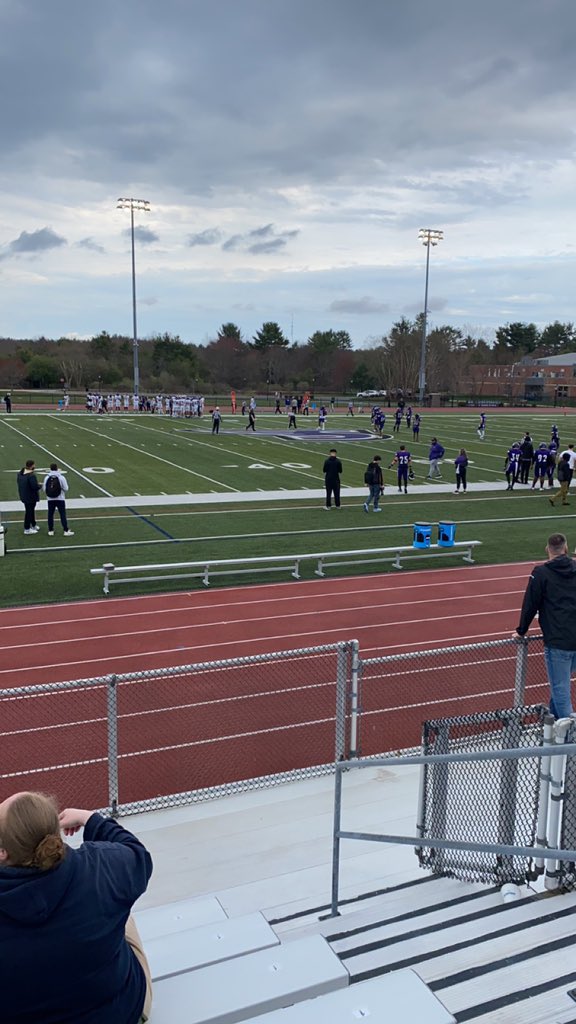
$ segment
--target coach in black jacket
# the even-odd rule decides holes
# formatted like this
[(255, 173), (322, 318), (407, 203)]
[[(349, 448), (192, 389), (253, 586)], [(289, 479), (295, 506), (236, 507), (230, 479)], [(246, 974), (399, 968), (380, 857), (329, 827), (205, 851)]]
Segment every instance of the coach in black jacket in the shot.
[(336, 508), (340, 508), (340, 476), (343, 470), (342, 463), (337, 457), (337, 453), (336, 449), (331, 449), (328, 458), (324, 461), (323, 471), (325, 478), (326, 499), (325, 506), (326, 509), (331, 508), (331, 499), (333, 494)]
[(566, 536), (558, 533), (550, 536), (546, 548), (548, 561), (533, 570), (525, 592), (519, 624), (516, 631), (517, 636), (524, 637), (537, 612), (544, 641), (544, 652), (550, 688), (550, 709), (556, 718), (569, 717), (573, 712), (571, 696), (571, 675), (576, 669), (576, 562), (569, 557)]

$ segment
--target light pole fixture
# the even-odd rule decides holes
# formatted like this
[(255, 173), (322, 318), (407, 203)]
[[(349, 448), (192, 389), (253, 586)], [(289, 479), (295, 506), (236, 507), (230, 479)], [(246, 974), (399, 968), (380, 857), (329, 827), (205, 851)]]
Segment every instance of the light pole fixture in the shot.
[(419, 376), (419, 403), (423, 403), (426, 379), (426, 357), (427, 335), (428, 297), (430, 246), (436, 246), (443, 238), (443, 231), (434, 229), (419, 229), (418, 237), (427, 250), (426, 261), (425, 292), (421, 348), (421, 352)]
[(134, 218), (134, 212), (150, 212), (150, 202), (145, 200), (132, 198), (119, 198), (117, 201), (117, 209), (123, 210), (130, 209), (131, 227), (131, 253), (132, 275), (132, 301), (133, 323), (133, 363), (134, 385), (134, 396), (139, 397), (139, 367), (137, 321), (136, 292), (135, 247)]

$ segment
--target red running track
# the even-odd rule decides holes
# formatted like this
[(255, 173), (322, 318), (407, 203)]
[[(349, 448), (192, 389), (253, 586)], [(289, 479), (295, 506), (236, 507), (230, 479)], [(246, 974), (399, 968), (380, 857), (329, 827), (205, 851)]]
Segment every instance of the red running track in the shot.
[(284, 583), (129, 598), (105, 598), (75, 603), (1, 610), (0, 615), (0, 688), (97, 676), (112, 672), (127, 672), (358, 639), (364, 658), (403, 650), (509, 636), (516, 626), (523, 594), (533, 563), (516, 563), (508, 565), (481, 566)]
[[(318, 580), (121, 599), (101, 599), (80, 603), (0, 611), (0, 688), (75, 679), (259, 654), (358, 639), (364, 658), (509, 636), (513, 631), (532, 562)], [(329, 761), (334, 757), (335, 660), (333, 654), (304, 659), (288, 658), (271, 669), (266, 665), (122, 685), (119, 689), (120, 800), (126, 802)], [(107, 782), (105, 688), (75, 689), (61, 693), (3, 701), (0, 795), (19, 786), (50, 788), (67, 800), (79, 786), (93, 805), (104, 805)], [(417, 744), (422, 719), (454, 713), (456, 704), (465, 713), (510, 705), (510, 689), (499, 692), (501, 673), (513, 679), (513, 650), (459, 659), (454, 663), (404, 664), (372, 673), (365, 681), (364, 753)]]

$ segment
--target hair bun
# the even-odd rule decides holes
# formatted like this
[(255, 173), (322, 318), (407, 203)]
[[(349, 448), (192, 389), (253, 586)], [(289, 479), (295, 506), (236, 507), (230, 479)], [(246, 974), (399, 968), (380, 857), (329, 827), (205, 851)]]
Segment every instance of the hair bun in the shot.
[(38, 844), (35, 849), (32, 866), (44, 871), (53, 868), (63, 860), (65, 854), (66, 848), (64, 843), (60, 837), (55, 835), (46, 835)]

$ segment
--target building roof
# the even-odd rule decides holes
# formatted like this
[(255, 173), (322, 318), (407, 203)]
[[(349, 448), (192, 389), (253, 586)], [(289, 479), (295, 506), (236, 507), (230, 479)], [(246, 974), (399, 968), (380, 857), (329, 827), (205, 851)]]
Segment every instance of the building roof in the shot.
[(534, 360), (534, 363), (539, 365), (562, 366), (569, 366), (571, 367), (576, 364), (576, 352), (566, 353), (558, 355), (539, 358)]

